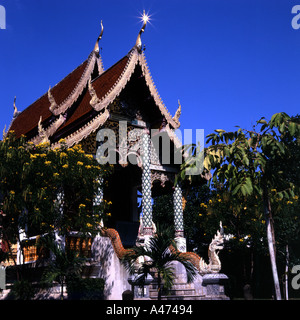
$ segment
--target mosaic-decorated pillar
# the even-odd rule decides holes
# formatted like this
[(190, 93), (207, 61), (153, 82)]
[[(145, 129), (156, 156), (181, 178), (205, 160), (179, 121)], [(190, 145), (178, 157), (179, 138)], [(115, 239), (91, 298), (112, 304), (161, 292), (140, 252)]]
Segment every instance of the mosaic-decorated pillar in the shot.
[[(101, 177), (100, 176), (97, 180), (97, 188), (95, 196), (93, 200), (93, 207), (100, 206), (103, 200), (103, 188), (102, 190), (103, 178)], [(101, 218), (100, 228), (104, 227), (103, 221)], [(95, 212), (93, 212), (97, 214), (99, 213)]]
[(142, 178), (142, 204), (143, 218), (144, 236), (152, 236), (153, 231), (152, 222), (152, 206), (151, 185), (151, 181), (150, 158), (150, 139), (149, 135), (146, 131), (142, 136), (142, 147), (143, 151), (142, 160), (143, 167)]
[[(56, 207), (60, 216), (63, 216), (64, 212), (64, 192), (62, 189), (59, 193), (58, 191), (56, 202)], [(63, 250), (65, 250), (65, 236), (64, 236), (61, 234), (60, 234), (59, 230), (55, 230), (55, 241), (59, 247)]]
[(179, 184), (176, 184), (173, 196), (174, 211), (174, 215), (175, 235), (175, 241), (176, 239), (178, 249), (182, 252), (186, 252), (186, 240), (184, 237), (183, 215), (182, 191), (180, 186), (179, 185)]
[(98, 184), (95, 197), (94, 198), (93, 202), (93, 206), (97, 206), (101, 205), (101, 204), (103, 200), (103, 191), (101, 186), (103, 182), (103, 178), (101, 177), (97, 179), (97, 184)]

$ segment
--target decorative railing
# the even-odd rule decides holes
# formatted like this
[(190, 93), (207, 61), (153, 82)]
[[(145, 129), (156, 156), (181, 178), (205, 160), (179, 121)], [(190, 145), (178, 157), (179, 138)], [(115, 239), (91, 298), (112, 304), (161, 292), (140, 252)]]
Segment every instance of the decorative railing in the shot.
[[(24, 263), (31, 263), (41, 259), (45, 259), (50, 257), (50, 250), (45, 247), (37, 245), (39, 236), (35, 236), (23, 240), (22, 243), (24, 257), (23, 259)], [(84, 238), (80, 237), (80, 236), (77, 232), (73, 232), (65, 238), (65, 244), (66, 248), (78, 252), (79, 255), (87, 258), (91, 258), (92, 237)]]

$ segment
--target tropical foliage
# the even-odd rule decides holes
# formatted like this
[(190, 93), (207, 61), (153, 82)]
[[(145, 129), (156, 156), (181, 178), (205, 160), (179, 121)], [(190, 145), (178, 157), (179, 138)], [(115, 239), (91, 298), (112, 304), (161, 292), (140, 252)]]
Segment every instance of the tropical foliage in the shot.
[[(176, 247), (172, 230), (167, 228), (162, 229), (158, 226), (156, 234), (150, 238), (149, 243), (147, 243), (143, 246), (136, 246), (125, 255), (122, 262), (130, 274), (140, 276), (138, 285), (143, 285), (148, 275), (152, 274), (156, 277), (157, 281), (158, 300), (161, 300), (163, 288), (167, 290), (171, 288), (175, 279), (175, 269), (173, 263), (176, 262), (180, 262), (185, 268), (187, 276), (187, 282), (189, 283), (193, 280), (197, 273), (195, 268), (190, 261), (185, 258), (175, 249)], [(143, 258), (141, 262), (137, 262), (139, 258)]]
[(20, 230), (25, 230), (28, 237), (39, 234), (50, 234), (56, 232), (63, 236), (67, 235), (70, 231), (78, 231), (83, 235), (96, 233), (101, 220), (107, 218), (109, 207), (107, 202), (95, 203), (94, 200), (98, 189), (112, 169), (108, 166), (100, 166), (93, 156), (85, 153), (80, 144), (68, 148), (62, 139), (59, 147), (52, 149), (47, 142), (36, 145), (26, 141), (25, 137), (16, 139), (13, 132), (9, 132), (7, 136), (0, 143), (0, 189), (1, 199), (0, 208), (1, 212), (0, 221), (0, 235), (6, 247), (5, 251), (11, 253), (11, 244), (20, 241)]
[[(250, 130), (240, 128), (236, 131), (229, 132), (219, 129), (207, 136), (207, 142), (212, 144), (204, 150), (204, 169), (213, 172), (212, 184), (222, 192), (222, 196), (228, 203), (231, 214), (231, 219), (240, 218), (246, 216), (245, 223), (239, 223), (244, 226), (253, 225), (255, 230), (259, 230), (261, 223), (265, 225), (269, 252), (277, 300), (281, 298), (276, 261), (275, 221), (281, 219), (279, 212), (283, 212), (281, 202), (288, 206), (298, 200), (299, 194), (299, 151), (300, 130), (299, 117), (290, 118), (285, 112), (272, 115), (271, 121), (267, 121), (263, 118)], [(193, 176), (187, 176), (187, 167), (198, 163), (190, 161), (183, 165), (180, 178), (193, 180)], [(222, 202), (221, 194), (218, 198), (214, 198), (209, 205), (213, 204), (213, 201)], [(244, 242), (245, 236), (235, 232), (239, 236), (239, 241)], [(211, 211), (207, 204), (203, 203), (202, 207)], [(298, 215), (293, 212), (294, 222)]]

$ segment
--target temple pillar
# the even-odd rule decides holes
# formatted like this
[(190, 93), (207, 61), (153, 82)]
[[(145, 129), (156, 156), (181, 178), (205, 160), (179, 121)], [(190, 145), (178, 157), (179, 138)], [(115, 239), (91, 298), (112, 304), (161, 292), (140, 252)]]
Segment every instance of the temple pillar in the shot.
[[(63, 216), (64, 214), (64, 191), (62, 190), (58, 192), (56, 202), (56, 209), (57, 209), (60, 216)], [(58, 246), (63, 250), (65, 250), (66, 243), (66, 239), (65, 235), (61, 234), (57, 228), (55, 231), (55, 241)]]
[(101, 177), (97, 179), (97, 185), (98, 183), (97, 189), (93, 202), (93, 206), (97, 206), (101, 205), (101, 203), (103, 200), (103, 192), (102, 188), (103, 178)]
[(174, 211), (174, 215), (175, 235), (175, 240), (177, 244), (178, 250), (182, 252), (186, 252), (186, 240), (184, 237), (183, 215), (182, 191), (180, 186), (179, 185), (179, 184), (176, 184), (173, 196)]
[[(96, 180), (97, 182), (97, 188), (95, 196), (93, 200), (93, 207), (100, 206), (103, 200), (103, 190), (102, 186), (103, 182), (103, 178), (101, 177), (100, 177)], [(103, 226), (104, 228), (103, 219), (101, 219), (100, 225), (101, 229)], [(94, 214), (98, 214), (98, 212), (94, 212)]]
[(153, 232), (152, 219), (152, 206), (151, 185), (151, 181), (150, 158), (150, 139), (149, 135), (146, 131), (142, 136), (142, 148), (143, 152), (142, 159), (143, 170), (142, 175), (142, 201), (143, 221), (143, 225), (144, 231), (143, 229), (144, 236), (148, 238), (152, 236)]

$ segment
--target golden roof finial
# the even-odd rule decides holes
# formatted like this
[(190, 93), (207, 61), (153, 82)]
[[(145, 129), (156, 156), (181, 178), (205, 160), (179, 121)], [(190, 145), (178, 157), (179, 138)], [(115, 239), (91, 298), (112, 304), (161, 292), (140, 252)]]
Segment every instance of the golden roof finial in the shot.
[(145, 13), (145, 10), (143, 10), (142, 21), (143, 21), (143, 25), (139, 33), (136, 41), (136, 45), (135, 45), (140, 52), (142, 48), (141, 35), (145, 30), (147, 22), (149, 21), (149, 15)]
[(101, 40), (103, 33), (104, 28), (103, 26), (102, 19), (101, 21), (101, 32), (97, 39), (96, 44), (95, 42), (94, 52), (97, 54), (99, 54), (99, 41)]
[(177, 123), (179, 123), (179, 119), (181, 115), (181, 104), (179, 99), (178, 101), (178, 108), (176, 112), (174, 118), (173, 116), (173, 120)]
[(21, 113), (17, 110), (16, 103), (16, 96), (14, 97), (14, 101), (13, 105), (14, 109), (13, 118), (15, 118)]
[(41, 115), (38, 123), (38, 134), (41, 139), (40, 143), (48, 143), (50, 142), (47, 135), (45, 130), (42, 126), (42, 117)]

